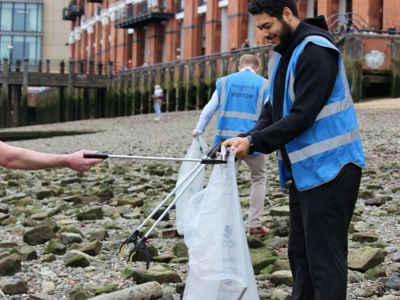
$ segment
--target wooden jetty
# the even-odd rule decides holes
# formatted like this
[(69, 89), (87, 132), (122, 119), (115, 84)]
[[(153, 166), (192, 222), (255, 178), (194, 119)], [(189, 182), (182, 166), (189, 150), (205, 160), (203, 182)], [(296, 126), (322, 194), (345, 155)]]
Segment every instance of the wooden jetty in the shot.
[[(54, 122), (59, 122), (83, 119), (123, 116), (153, 112), (151, 96), (155, 84), (161, 84), (167, 100), (162, 111), (178, 111), (200, 109), (208, 102), (215, 88), (216, 79), (237, 70), (239, 58), (243, 53), (253, 53), (260, 59), (260, 75), (268, 76), (267, 67), (270, 47), (263, 46), (248, 49), (241, 49), (229, 52), (160, 64), (134, 68), (120, 72), (113, 72), (113, 63), (94, 65), (93, 61), (83, 62), (67, 61), (68, 72), (65, 72), (66, 62), (60, 62), (60, 72), (56, 74), (50, 73), (49, 61), (46, 61), (45, 72), (40, 68), (34, 72), (29, 71), (28, 64), (26, 60), (11, 70), (6, 59), (3, 61), (0, 77), (1, 90), (0, 95), (0, 127), (9, 127)], [(354, 101), (362, 100), (371, 85), (382, 84), (388, 87), (387, 96), (400, 97), (400, 40), (398, 36), (381, 35), (351, 34), (337, 38), (341, 47)], [(52, 88), (40, 95), (35, 107), (28, 107), (28, 87), (41, 86)]]

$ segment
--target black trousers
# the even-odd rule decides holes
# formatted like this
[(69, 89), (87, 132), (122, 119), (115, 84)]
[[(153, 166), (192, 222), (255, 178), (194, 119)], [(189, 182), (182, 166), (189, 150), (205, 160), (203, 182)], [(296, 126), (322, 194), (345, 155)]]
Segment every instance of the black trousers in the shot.
[(294, 282), (292, 300), (346, 300), (348, 242), (347, 233), (357, 198), (361, 176), (361, 168), (353, 164), (346, 164), (334, 180), (313, 189), (301, 192), (296, 189), (295, 184), (291, 185), (289, 197), (290, 213), (290, 230), (288, 255)]

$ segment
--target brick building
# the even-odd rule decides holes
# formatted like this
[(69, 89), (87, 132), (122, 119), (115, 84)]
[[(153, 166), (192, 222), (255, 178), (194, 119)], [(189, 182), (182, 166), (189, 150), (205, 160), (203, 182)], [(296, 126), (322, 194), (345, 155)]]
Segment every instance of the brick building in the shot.
[[(95, 64), (113, 61), (116, 70), (189, 58), (221, 52), (225, 52), (241, 47), (247, 38), (251, 47), (264, 44), (263, 38), (256, 29), (253, 18), (247, 12), (248, 1), (240, 0), (95, 0), (71, 0), (63, 12), (63, 19), (71, 21), (71, 31), (69, 40), (71, 57), (79, 61), (93, 60)], [(333, 31), (348, 30), (349, 26), (361, 32), (384, 34), (400, 32), (400, 25), (398, 0), (298, 0), (300, 18), (325, 15)]]

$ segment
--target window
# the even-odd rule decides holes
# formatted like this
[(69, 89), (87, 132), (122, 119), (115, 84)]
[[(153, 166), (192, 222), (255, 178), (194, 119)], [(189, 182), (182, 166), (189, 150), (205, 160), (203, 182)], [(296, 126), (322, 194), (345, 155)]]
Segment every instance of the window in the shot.
[(24, 58), (28, 59), (29, 60), (29, 64), (36, 64), (37, 58), (37, 37), (30, 36), (26, 36), (25, 38), (24, 49)]
[(20, 60), (22, 63), (22, 61), (24, 58), (24, 36), (13, 36), (13, 40), (12, 42), (13, 48), (11, 58), (13, 64), (15, 64), (16, 60)]
[(25, 20), (27, 15), (27, 11), (24, 3), (14, 3), (13, 16), (13, 31), (17, 31), (22, 32), (20, 31), (25, 31)]
[(39, 22), (38, 15), (38, 5), (36, 4), (27, 4), (26, 7), (27, 15), (26, 13), (26, 18), (25, 31), (30, 32), (37, 32), (38, 30), (38, 20)]
[(184, 11), (184, 0), (179, 0), (178, 12), (179, 11)]
[(5, 58), (9, 59), (9, 55), (10, 55), (8, 48), (9, 44), (10, 46), (12, 41), (11, 36), (6, 35), (2, 35), (1, 37), (0, 35), (0, 58), (2, 62), (4, 58)]
[(43, 5), (34, 3), (22, 3), (0, 2), (0, 22), (0, 30), (3, 31), (26, 32), (42, 32), (42, 13)]
[(0, 27), (1, 31), (11, 31), (12, 29), (12, 9), (13, 11), (12, 3), (2, 3), (1, 10), (1, 25)]

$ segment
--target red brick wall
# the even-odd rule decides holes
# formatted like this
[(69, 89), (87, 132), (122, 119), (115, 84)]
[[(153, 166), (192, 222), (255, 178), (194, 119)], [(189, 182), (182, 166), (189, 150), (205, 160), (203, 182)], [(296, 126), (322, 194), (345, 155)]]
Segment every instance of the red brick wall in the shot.
[(229, 32), (228, 41), (228, 49), (236, 48), (240, 48), (242, 43), (244, 42), (247, 37), (248, 25), (248, 5), (247, 1), (229, 1), (228, 8), (228, 34)]
[(207, 2), (206, 25), (206, 45), (205, 54), (208, 55), (222, 51), (221, 50), (221, 16), (220, 9), (218, 6), (218, 0), (209, 0)]
[(383, 3), (383, 27), (385, 30), (390, 27), (396, 27), (396, 28), (399, 33), (400, 29), (400, 4), (398, 0), (384, 0)]

